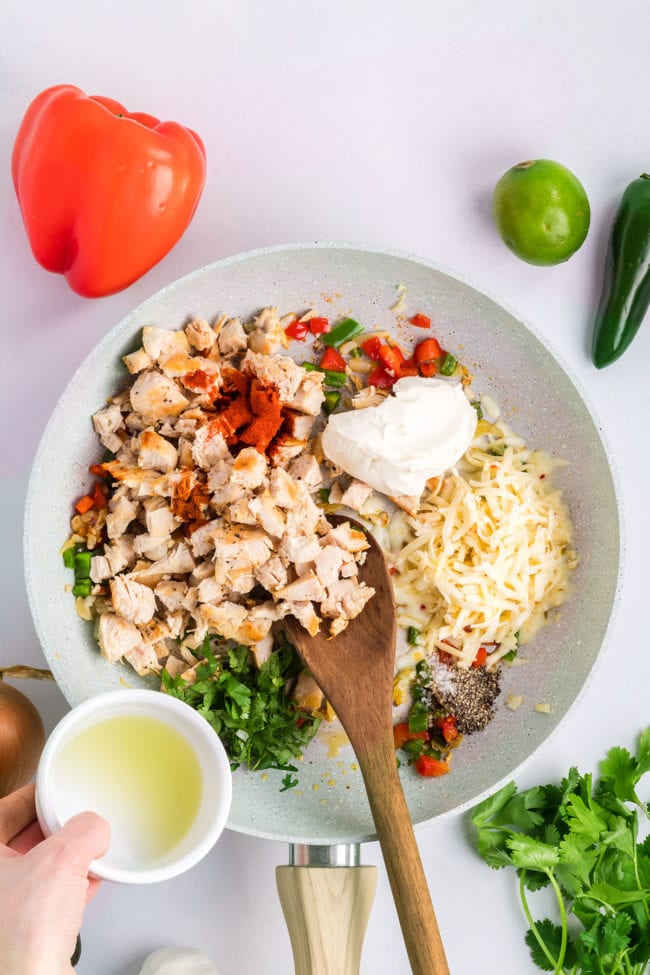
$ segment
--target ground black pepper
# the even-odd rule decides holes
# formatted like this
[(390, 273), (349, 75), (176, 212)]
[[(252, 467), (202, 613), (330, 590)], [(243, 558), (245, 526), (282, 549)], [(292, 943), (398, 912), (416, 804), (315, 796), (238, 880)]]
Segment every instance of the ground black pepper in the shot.
[(432, 704), (441, 706), (449, 713), (455, 716), (458, 730), (461, 734), (469, 734), (482, 729), (487, 725), (494, 713), (494, 704), (500, 692), (499, 672), (495, 670), (488, 670), (484, 667), (464, 669), (442, 663), (437, 658), (432, 662), (430, 689)]

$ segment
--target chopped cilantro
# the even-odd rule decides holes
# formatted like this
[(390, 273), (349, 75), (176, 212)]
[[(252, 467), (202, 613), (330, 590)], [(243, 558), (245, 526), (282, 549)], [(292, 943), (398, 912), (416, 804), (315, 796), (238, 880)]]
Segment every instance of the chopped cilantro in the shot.
[(293, 646), (283, 637), (276, 642), (272, 655), (259, 669), (251, 661), (250, 648), (243, 646), (220, 648), (216, 657), (207, 637), (198, 654), (205, 658), (197, 667), (195, 683), (190, 685), (181, 677), (173, 677), (164, 669), (162, 675), (163, 688), (166, 692), (190, 705), (210, 723), (226, 748), (233, 770), (242, 764), (253, 770), (277, 768), (287, 771), (297, 771), (290, 761), (300, 755), (317, 730), (320, 719), (300, 710), (288, 692), (302, 669), (302, 664)]
[[(537, 968), (561, 975), (643, 975), (650, 960), (650, 837), (638, 843), (639, 815), (650, 818), (649, 810), (637, 793), (638, 783), (650, 769), (650, 727), (640, 734), (635, 756), (623, 747), (612, 747), (600, 765), (599, 781), (572, 768), (560, 784), (534, 788), (519, 792), (513, 782), (477, 806), (472, 814), (479, 854), (493, 869), (511, 865), (519, 873), (521, 901), (530, 927), (525, 939)], [(546, 886), (551, 887), (557, 906), (557, 919), (534, 920), (525, 892)]]
[(292, 777), (291, 773), (287, 773), (282, 780), (282, 788), (278, 791), (283, 792), (295, 788), (298, 784), (298, 779)]

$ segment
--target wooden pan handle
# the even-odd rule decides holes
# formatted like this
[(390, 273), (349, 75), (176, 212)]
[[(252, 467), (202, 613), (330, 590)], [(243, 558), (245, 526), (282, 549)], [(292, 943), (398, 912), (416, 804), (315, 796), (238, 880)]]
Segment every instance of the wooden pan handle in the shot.
[(363, 941), (376, 887), (377, 870), (374, 866), (336, 867), (280, 866), (276, 868), (276, 882), (291, 941), (296, 975), (358, 975)]
[(449, 969), (411, 821), (396, 766), (394, 747), (391, 734), (390, 741), (384, 734), (366, 747), (357, 749), (357, 757), (365, 781), (375, 825), (380, 843), (413, 975), (449, 975)]

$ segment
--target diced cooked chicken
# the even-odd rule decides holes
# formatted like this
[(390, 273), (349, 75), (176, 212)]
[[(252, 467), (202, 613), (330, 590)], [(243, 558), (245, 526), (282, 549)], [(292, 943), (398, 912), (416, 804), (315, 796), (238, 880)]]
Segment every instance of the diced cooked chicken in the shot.
[[(130, 433), (136, 433), (146, 429), (149, 424), (149, 420), (138, 413), (133, 411), (126, 415), (124, 420), (125, 426)], [(130, 463), (121, 456), (117, 458), (125, 463)], [(135, 463), (135, 454), (134, 457), (131, 463)]]
[(288, 512), (287, 519), (287, 532), (291, 533), (308, 535), (314, 533), (323, 520), (322, 512), (315, 503), (305, 486), (300, 482), (296, 482), (300, 491), (300, 500), (295, 507)]
[(363, 531), (352, 528), (349, 522), (344, 522), (331, 529), (323, 538), (323, 544), (328, 545), (336, 545), (352, 553), (358, 553), (367, 549), (369, 544)]
[(251, 649), (254, 656), (257, 667), (261, 668), (264, 663), (270, 658), (273, 648), (273, 638), (271, 633), (269, 632), (264, 638), (251, 646)]
[(144, 326), (142, 334), (143, 346), (147, 354), (156, 362), (177, 352), (189, 353), (189, 343), (186, 334), (182, 331), (163, 329), (151, 326)]
[(159, 656), (159, 644), (170, 636), (170, 630), (166, 620), (156, 618), (152, 618), (151, 620), (143, 624), (139, 624), (139, 629), (145, 642), (151, 644), (155, 647), (157, 655)]
[(333, 585), (344, 573), (346, 566), (353, 565), (356, 573), (356, 566), (353, 555), (349, 552), (335, 545), (328, 545), (320, 549), (315, 559), (315, 571), (323, 586), (327, 588)]
[(277, 593), (278, 597), (289, 601), (297, 601), (301, 602), (306, 600), (320, 602), (326, 598), (326, 592), (315, 573), (310, 571), (287, 585)]
[(130, 622), (137, 624), (145, 623), (152, 619), (156, 608), (155, 595), (151, 589), (128, 577), (120, 576), (109, 581), (110, 588), (113, 605), (117, 614)]
[(311, 436), (315, 421), (315, 417), (312, 415), (299, 413), (285, 408), (284, 412), (286, 429), (287, 434), (294, 439), (307, 441)]
[(281, 610), (283, 615), (293, 615), (307, 631), (312, 636), (319, 632), (320, 626), (320, 619), (317, 614), (313, 605), (310, 601), (284, 601), (278, 604), (278, 609)]
[(113, 662), (119, 660), (127, 653), (131, 651), (142, 642), (142, 637), (136, 625), (113, 613), (105, 612), (99, 617), (98, 632), (98, 642), (102, 656), (109, 661)]
[(343, 493), (341, 497), (341, 504), (358, 511), (370, 496), (373, 489), (365, 483), (357, 479), (353, 479), (349, 486)]
[(188, 587), (184, 581), (178, 580), (163, 580), (156, 585), (154, 592), (166, 610), (170, 613), (175, 613), (183, 608), (183, 600), (187, 593)]
[(147, 428), (141, 433), (139, 441), (138, 465), (143, 468), (157, 470), (167, 474), (175, 468), (178, 460), (178, 451), (170, 442), (157, 433), (151, 428)]
[(208, 554), (214, 550), (214, 540), (212, 536), (214, 529), (214, 524), (209, 521), (192, 531), (189, 537), (189, 543), (193, 554), (195, 558), (199, 558)]
[(124, 427), (123, 418), (119, 405), (113, 403), (93, 415), (92, 419), (94, 428), (103, 446), (115, 453), (122, 447), (123, 440), (116, 433), (117, 430)]
[(281, 403), (287, 405), (291, 405), (304, 377), (318, 375), (322, 385), (323, 373), (308, 373), (288, 357), (279, 355), (265, 356), (248, 350), (240, 365), (241, 371), (254, 376), (259, 379), (264, 386), (274, 386), (278, 392)]
[(122, 357), (124, 363), (131, 374), (136, 374), (144, 369), (149, 368), (153, 365), (153, 360), (143, 347), (141, 347), (133, 352)]
[(212, 501), (214, 505), (229, 505), (239, 500), (252, 490), (261, 486), (266, 477), (267, 469), (266, 458), (253, 447), (245, 447), (236, 458), (231, 458), (220, 461), (208, 472), (208, 486), (212, 494)]
[(419, 506), (420, 498), (416, 496), (405, 496), (394, 496), (390, 498), (396, 506), (413, 516), (417, 513)]
[(197, 564), (189, 577), (189, 581), (192, 586), (198, 586), (204, 580), (208, 578), (214, 578), (214, 567), (211, 561), (206, 561)]
[(239, 603), (224, 602), (220, 605), (204, 604), (200, 605), (199, 609), (201, 617), (211, 631), (219, 634), (226, 639), (232, 639), (249, 646), (262, 640), (268, 635), (273, 622), (277, 617), (274, 607), (268, 608), (268, 604), (264, 604), (250, 611)]
[(269, 457), (275, 466), (287, 467), (292, 460), (300, 455), (306, 447), (307, 442), (303, 440), (298, 440), (289, 436), (281, 435), (271, 446), (269, 450)]
[(184, 661), (170, 654), (165, 663), (165, 668), (164, 668), (171, 677), (177, 677), (182, 675), (187, 669), (187, 663)]
[(277, 505), (286, 509), (290, 509), (300, 502), (303, 496), (299, 484), (293, 479), (289, 473), (282, 468), (275, 468), (271, 473), (269, 477), (269, 494)]
[(197, 429), (192, 447), (192, 456), (195, 464), (206, 471), (220, 461), (229, 459), (231, 455), (223, 435), (219, 430), (217, 421), (210, 421)]
[(216, 340), (216, 334), (208, 322), (200, 318), (195, 318), (185, 327), (185, 334), (190, 344), (196, 349), (200, 351), (206, 351), (212, 348)]
[(183, 394), (173, 380), (154, 369), (141, 372), (131, 389), (130, 398), (132, 409), (153, 420), (171, 416), (176, 416), (188, 407), (189, 401)]
[(161, 668), (154, 646), (152, 644), (142, 642), (124, 655), (126, 659), (141, 677), (149, 673), (157, 673)]
[(283, 535), (286, 528), (286, 520), (282, 510), (276, 506), (267, 491), (261, 495), (252, 498), (248, 504), (249, 510), (254, 516), (257, 522), (265, 532), (274, 537), (279, 538)]
[(194, 464), (191, 441), (181, 436), (178, 441), (178, 463), (180, 468), (191, 468)]
[(288, 573), (285, 565), (279, 556), (275, 555), (256, 568), (255, 573), (256, 578), (261, 585), (268, 591), (273, 594), (286, 585), (288, 581)]
[(163, 498), (153, 498), (145, 500), (143, 504), (145, 515), (145, 523), (147, 532), (152, 536), (158, 538), (168, 538), (179, 525), (179, 521)]
[(276, 353), (287, 341), (286, 335), (277, 312), (277, 308), (266, 307), (255, 320), (254, 327), (248, 336), (248, 348), (257, 353), (268, 355)]
[(224, 597), (224, 588), (218, 584), (213, 574), (200, 581), (197, 588), (199, 602), (204, 603), (218, 603), (222, 601)]
[(102, 555), (96, 555), (91, 558), (90, 573), (91, 579), (96, 585), (110, 578), (113, 574), (107, 558)]
[(157, 537), (147, 533), (143, 533), (135, 536), (134, 541), (134, 549), (137, 555), (154, 562), (164, 558), (167, 554), (171, 541), (170, 536), (162, 537)]
[(118, 538), (125, 533), (127, 528), (137, 515), (138, 511), (138, 505), (129, 500), (127, 497), (121, 496), (109, 499), (109, 512), (106, 519), (106, 526), (108, 537), (111, 539)]
[(374, 595), (375, 590), (368, 586), (353, 579), (341, 579), (332, 584), (327, 591), (327, 598), (322, 601), (320, 605), (321, 614), (325, 617), (336, 619), (340, 618), (348, 621), (355, 618), (362, 610), (366, 603)]
[(318, 414), (324, 401), (323, 383), (325, 378), (324, 373), (317, 371), (309, 371), (302, 370), (303, 374), (299, 386), (288, 404), (293, 410), (314, 416)]
[(256, 526), (258, 522), (257, 518), (250, 508), (250, 499), (245, 497), (239, 500), (230, 506), (229, 511), (230, 520), (235, 523)]
[(313, 677), (307, 671), (302, 671), (299, 675), (292, 695), (299, 708), (308, 711), (314, 711), (321, 707), (323, 702), (324, 696)]
[(287, 470), (289, 474), (294, 480), (301, 481), (310, 492), (314, 492), (322, 486), (323, 480), (321, 468), (313, 454), (303, 452), (300, 456), (291, 461)]
[(322, 551), (318, 538), (313, 535), (296, 535), (288, 532), (282, 539), (278, 549), (279, 555), (289, 563), (308, 563), (314, 561)]
[(193, 570), (195, 563), (189, 548), (185, 542), (181, 542), (170, 551), (166, 557), (145, 568), (132, 572), (132, 578), (141, 583), (153, 586), (166, 576), (187, 574)]
[(227, 357), (247, 348), (247, 336), (245, 331), (239, 318), (232, 318), (224, 323), (218, 333), (217, 338), (218, 349), (221, 355)]
[(215, 545), (215, 579), (223, 585), (230, 585), (240, 576), (254, 574), (255, 570), (270, 558), (272, 546), (271, 540), (261, 529), (240, 525), (234, 526), (218, 526), (212, 531)]

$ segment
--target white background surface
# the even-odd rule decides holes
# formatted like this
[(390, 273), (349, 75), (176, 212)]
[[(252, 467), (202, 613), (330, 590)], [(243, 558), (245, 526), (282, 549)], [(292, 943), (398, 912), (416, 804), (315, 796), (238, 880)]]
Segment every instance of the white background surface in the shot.
[[(129, 310), (170, 280), (222, 256), (271, 243), (326, 239), (365, 242), (418, 253), (461, 272), (517, 310), (545, 334), (583, 384), (602, 420), (619, 474), (628, 535), (624, 589), (607, 654), (580, 707), (521, 777), (522, 786), (555, 779), (574, 763), (587, 771), (614, 742), (630, 746), (648, 719), (648, 459), (650, 321), (622, 361), (598, 374), (587, 355), (609, 224), (625, 184), (650, 167), (648, 38), (650, 13), (642, 0), (526, 3), (521, 0), (389, 3), (266, 0), (186, 2), (115, 0), (108, 6), (72, 0), (60, 5), (41, 0), (17, 4), (5, 0), (0, 5), (0, 207), (2, 319), (0, 365), (2, 416), (0, 663), (44, 664), (27, 608), (21, 565), (21, 520), (30, 465), (47, 418), (71, 374), (100, 337)], [(124, 293), (96, 301), (82, 300), (32, 259), (8, 175), (11, 148), (23, 111), (41, 89), (64, 81), (115, 98), (135, 109), (184, 122), (203, 135), (210, 171), (201, 205), (187, 234), (164, 261)], [(228, 833), (204, 862), (179, 880), (140, 890), (106, 884), (85, 915), (81, 975), (135, 975), (148, 951), (167, 943), (192, 945), (209, 953), (222, 975), (293, 972), (289, 943), (275, 892), (274, 865), (286, 862), (287, 847)], [(513, 875), (491, 872), (473, 853), (466, 821), (461, 817), (417, 834), (453, 974), (531, 972)], [(592, 226), (586, 245), (565, 265), (542, 270), (519, 262), (502, 246), (491, 224), (489, 202), (493, 185), (510, 165), (535, 156), (558, 159), (580, 176), (592, 203)], [(401, 975), (409, 970), (378, 846), (364, 847), (363, 862), (380, 864), (378, 891), (366, 938), (362, 970), (373, 975)], [(50, 729), (68, 709), (56, 686), (25, 684)]]

